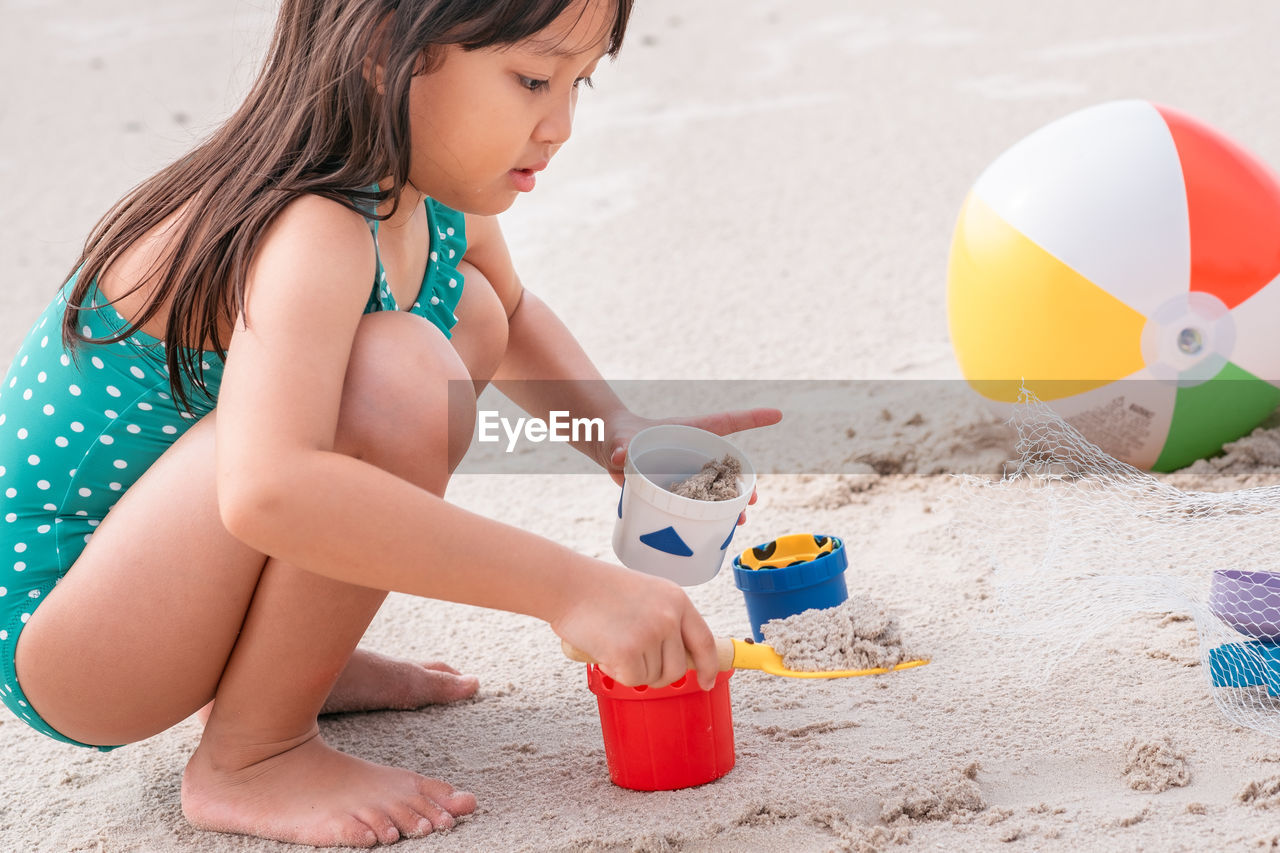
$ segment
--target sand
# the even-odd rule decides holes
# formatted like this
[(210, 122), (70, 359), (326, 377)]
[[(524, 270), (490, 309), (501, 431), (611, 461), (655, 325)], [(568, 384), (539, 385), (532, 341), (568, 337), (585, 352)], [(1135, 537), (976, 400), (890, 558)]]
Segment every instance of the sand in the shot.
[(1126, 762), (1122, 772), (1131, 788), (1138, 791), (1161, 792), (1173, 787), (1184, 787), (1190, 783), (1191, 775), (1185, 754), (1177, 749), (1167, 737), (1144, 742), (1135, 738), (1126, 743)]
[(882, 602), (868, 596), (855, 595), (836, 607), (806, 610), (783, 619), (768, 620), (760, 626), (763, 639), (781, 655), (785, 666), (790, 669), (809, 672), (888, 668), (921, 655), (904, 648), (901, 628), (896, 617), (888, 611)]
[[(1150, 97), (1200, 117), (1280, 166), (1279, 7), (1254, 0), (1080, 0), (1074, 3), (817, 1), (640, 0), (624, 55), (581, 96), (574, 138), (503, 221), (524, 282), (555, 308), (612, 381), (704, 380), (690, 401), (663, 383), (645, 414), (692, 414), (712, 405), (709, 393), (755, 395), (753, 380), (820, 383), (788, 405), (785, 425), (739, 443), (759, 473), (758, 499), (730, 549), (805, 530), (839, 535), (850, 547), (850, 595), (874, 595), (899, 615), (931, 665), (884, 676), (812, 682), (741, 671), (730, 680), (738, 763), (722, 780), (694, 790), (644, 794), (612, 786), (585, 667), (565, 661), (548, 627), (524, 617), (392, 596), (365, 641), (382, 652), (450, 662), (482, 680), (478, 698), (454, 707), (326, 718), (324, 736), (351, 753), (441, 776), (477, 793), (481, 809), (448, 835), (399, 844), (406, 851), (1096, 851), (1269, 849), (1280, 843), (1280, 741), (1227, 723), (1211, 699), (1198, 658), (1194, 621), (1138, 613), (1060, 662), (1047, 682), (1023, 675), (1038, 663), (983, 631), (991, 574), (953, 524), (954, 471), (999, 472), (1013, 438), (959, 383), (947, 335), (944, 284), (950, 234), (965, 193), (978, 173), (1010, 143), (1066, 112), (1118, 97)], [(139, 0), (0, 0), (0, 69), (8, 81), (1, 108), (0, 353), (11, 353), (73, 260), (86, 230), (112, 200), (207, 131), (243, 91), (262, 49), (273, 2), (198, 0), (166, 7)], [(195, 721), (105, 756), (60, 745), (5, 717), (0, 724), (0, 851), (281, 851), (285, 845), (194, 832), (179, 811), (180, 772), (200, 733)], [(604, 475), (467, 474), (450, 486), (452, 500), (607, 558), (618, 488)], [(1175, 481), (1194, 489), (1280, 482), (1275, 431)], [(1130, 787), (1127, 744), (1167, 740), (1186, 758), (1190, 782), (1158, 792)], [(724, 572), (689, 592), (716, 632), (743, 637), (750, 629), (741, 595)]]
[(735, 457), (727, 454), (720, 459), (707, 461), (697, 473), (668, 487), (669, 491), (680, 496), (696, 500), (711, 501), (731, 500), (741, 494), (739, 479), (741, 475), (741, 462)]

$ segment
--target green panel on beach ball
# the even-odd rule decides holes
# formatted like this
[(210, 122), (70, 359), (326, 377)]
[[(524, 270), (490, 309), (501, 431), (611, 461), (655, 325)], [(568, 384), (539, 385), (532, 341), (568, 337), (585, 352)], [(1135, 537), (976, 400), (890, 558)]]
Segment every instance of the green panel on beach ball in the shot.
[(1248, 433), (1280, 405), (1280, 390), (1228, 361), (1219, 374), (1210, 381), (1178, 390), (1168, 437), (1159, 457), (1152, 467), (1154, 471), (1167, 472), (1184, 467), (1199, 459), (1218, 453), (1224, 444)]

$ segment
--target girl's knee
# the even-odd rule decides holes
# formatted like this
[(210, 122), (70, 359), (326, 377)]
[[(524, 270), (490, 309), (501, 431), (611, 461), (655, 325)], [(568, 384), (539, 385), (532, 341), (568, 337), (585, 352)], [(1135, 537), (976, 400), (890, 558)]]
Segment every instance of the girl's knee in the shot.
[(475, 394), (466, 365), (439, 330), (421, 317), (397, 312), (377, 312), (363, 318), (354, 341), (345, 379), (335, 449), (382, 467), (433, 491), (441, 490), (470, 443), (475, 419)]

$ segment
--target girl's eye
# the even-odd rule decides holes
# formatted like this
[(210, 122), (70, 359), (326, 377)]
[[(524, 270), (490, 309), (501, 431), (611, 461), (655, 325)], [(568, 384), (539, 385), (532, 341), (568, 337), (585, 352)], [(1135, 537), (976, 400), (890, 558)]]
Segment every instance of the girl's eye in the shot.
[(545, 79), (530, 78), (522, 75), (516, 75), (521, 86), (532, 92), (537, 92), (542, 90), (549, 85), (549, 80)]
[(584, 76), (575, 80), (573, 86), (577, 89), (580, 85), (585, 84), (587, 88), (593, 88), (594, 85), (591, 76)]

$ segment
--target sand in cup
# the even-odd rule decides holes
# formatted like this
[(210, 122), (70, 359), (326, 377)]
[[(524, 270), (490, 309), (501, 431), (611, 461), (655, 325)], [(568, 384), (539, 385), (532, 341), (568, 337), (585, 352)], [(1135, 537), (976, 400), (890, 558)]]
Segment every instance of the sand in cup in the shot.
[[(704, 430), (681, 425), (660, 425), (640, 431), (630, 442), (624, 468), (625, 482), (618, 506), (613, 542), (614, 552), (627, 567), (666, 578), (686, 586), (705, 582), (717, 575), (736, 528), (737, 519), (749, 501), (756, 481), (754, 470), (742, 452), (724, 438)], [(740, 467), (737, 496), (727, 500), (698, 500), (673, 493), (669, 488), (699, 473), (705, 464), (727, 457), (736, 459)]]

